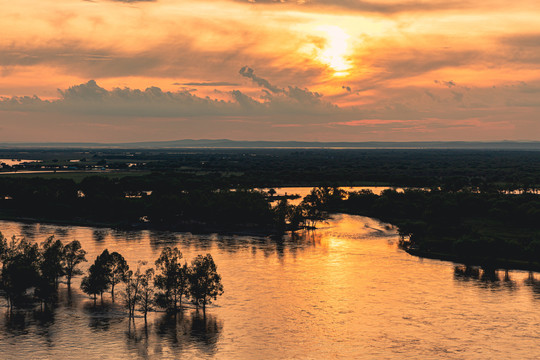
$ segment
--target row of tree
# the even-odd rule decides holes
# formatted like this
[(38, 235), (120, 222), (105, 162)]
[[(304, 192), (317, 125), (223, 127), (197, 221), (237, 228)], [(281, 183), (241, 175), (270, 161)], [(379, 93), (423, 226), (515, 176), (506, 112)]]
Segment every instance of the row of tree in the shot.
[(163, 308), (175, 312), (182, 308), (182, 301), (188, 299), (198, 308), (202, 307), (204, 313), (206, 306), (223, 293), (223, 286), (215, 264), (211, 255), (198, 255), (192, 262), (190, 267), (187, 262), (181, 263), (183, 256), (177, 247), (165, 247), (155, 262), (155, 268), (142, 268), (146, 264), (140, 261), (135, 272), (131, 270), (122, 255), (116, 252), (109, 253), (107, 248), (98, 256), (90, 267), (87, 275), (82, 279), (81, 289), (96, 301), (98, 294), (103, 302), (104, 292), (110, 291), (112, 301), (115, 302), (115, 288), (117, 284), (124, 284), (123, 298), (130, 317), (134, 315), (136, 309), (141, 310), (146, 318), (148, 312), (156, 307)]
[(28, 289), (34, 289), (34, 296), (43, 304), (48, 302), (55, 296), (60, 277), (65, 277), (67, 285), (70, 288), (72, 277), (83, 273), (76, 267), (85, 260), (86, 251), (82, 249), (79, 241), (75, 240), (65, 245), (59, 240), (55, 240), (53, 235), (40, 244), (31, 243), (24, 238), (19, 239), (14, 236), (9, 240), (0, 233), (0, 260), (1, 264), (0, 279), (0, 286), (4, 293), (10, 308), (16, 303), (28, 300), (27, 293)]
[[(178, 248), (165, 247), (155, 262), (155, 268), (142, 268), (146, 264), (140, 261), (136, 270), (132, 271), (123, 256), (117, 252), (110, 252), (106, 249), (96, 258), (81, 281), (81, 290), (93, 297), (95, 304), (98, 294), (103, 301), (103, 293), (110, 291), (113, 303), (115, 299), (115, 290), (119, 285), (123, 285), (121, 294), (130, 317), (134, 316), (136, 310), (142, 311), (146, 319), (148, 311), (158, 307), (175, 312), (182, 308), (182, 301), (188, 299), (198, 308), (202, 307), (204, 313), (206, 306), (223, 293), (223, 286), (215, 264), (211, 255), (198, 255), (188, 267), (187, 261), (182, 264), (182, 254)], [(71, 288), (72, 277), (84, 274), (79, 268), (79, 264), (86, 261), (86, 251), (82, 249), (79, 241), (75, 240), (64, 245), (62, 241), (50, 237), (40, 244), (31, 243), (24, 238), (13, 237), (7, 240), (0, 232), (0, 287), (7, 300), (10, 309), (17, 304), (31, 303), (36, 298), (42, 306), (49, 304), (55, 300), (60, 282), (63, 277), (67, 285)]]

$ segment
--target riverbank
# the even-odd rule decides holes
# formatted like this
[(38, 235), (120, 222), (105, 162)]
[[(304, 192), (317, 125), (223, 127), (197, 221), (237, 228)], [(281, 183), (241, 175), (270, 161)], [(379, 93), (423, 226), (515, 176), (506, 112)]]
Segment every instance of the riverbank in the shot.
[(540, 272), (540, 262), (535, 262), (531, 263), (526, 261), (514, 259), (486, 259), (484, 258), (468, 259), (463, 258), (450, 253), (444, 253), (429, 251), (423, 251), (418, 249), (405, 247), (404, 249), (408, 254), (422, 258), (432, 259), (446, 261), (464, 265), (467, 266), (474, 266), (493, 271), (498, 270), (518, 270)]
[(184, 232), (201, 235), (208, 234), (233, 235), (242, 236), (269, 237), (281, 236), (284, 232), (270, 227), (264, 227), (253, 225), (238, 225), (224, 226), (212, 224), (197, 223), (169, 225), (154, 225), (150, 223), (131, 223), (103, 222), (81, 219), (60, 220), (56, 219), (28, 217), (7, 216), (0, 213), (0, 220), (17, 222), (27, 224), (35, 224), (39, 223), (52, 225), (65, 226), (77, 226), (86, 227), (105, 228), (126, 231), (138, 231), (142, 230), (159, 231)]

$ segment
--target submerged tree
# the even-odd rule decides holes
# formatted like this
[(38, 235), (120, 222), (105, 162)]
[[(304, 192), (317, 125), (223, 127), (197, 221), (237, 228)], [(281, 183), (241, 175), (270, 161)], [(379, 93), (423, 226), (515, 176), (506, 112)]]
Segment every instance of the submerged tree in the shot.
[(27, 290), (38, 285), (40, 277), (40, 261), (41, 255), (37, 244), (30, 244), (25, 238), (19, 239), (15, 237), (8, 243), (2, 235), (1, 247), (3, 248), (2, 255), (1, 286), (5, 293), (8, 300), (8, 306), (11, 310), (14, 302), (23, 297)]
[(50, 236), (41, 244), (42, 252), (42, 258), (40, 265), (41, 276), (44, 283), (47, 282), (57, 288), (58, 284), (59, 278), (64, 275), (64, 269), (63, 265), (64, 257), (64, 246), (61, 240), (54, 240), (54, 236)]
[(111, 288), (111, 293), (112, 303), (115, 299), (114, 289), (115, 291), (115, 285), (121, 282), (125, 281), (129, 267), (126, 261), (122, 255), (117, 252), (112, 252), (107, 259), (108, 263), (109, 277), (109, 281)]
[(197, 310), (202, 304), (203, 312), (205, 314), (206, 305), (211, 303), (212, 300), (216, 300), (218, 296), (222, 295), (223, 291), (223, 286), (221, 283), (221, 277), (217, 272), (217, 267), (211, 255), (207, 254), (206, 256), (199, 255), (193, 260), (190, 275), (190, 293), (193, 303), (197, 306)]
[(89, 295), (93, 296), (94, 302), (96, 302), (96, 298), (98, 294), (101, 296), (101, 301), (103, 301), (103, 293), (109, 288), (110, 282), (110, 273), (109, 260), (110, 254), (106, 248), (102, 253), (102, 254), (98, 256), (94, 262), (95, 263), (89, 267), (88, 275), (83, 278), (81, 284), (81, 289)]
[(158, 304), (175, 311), (182, 306), (182, 297), (189, 294), (188, 277), (189, 272), (187, 264), (181, 265), (182, 254), (178, 248), (167, 247), (162, 250), (161, 254), (155, 263), (156, 267), (156, 275), (154, 281), (156, 287), (162, 291), (156, 295)]
[(149, 311), (153, 310), (153, 300), (154, 292), (152, 282), (154, 275), (154, 269), (150, 268), (140, 275), (140, 287), (141, 287), (139, 300), (140, 308), (144, 315), (145, 322), (146, 324), (148, 310)]
[(139, 260), (139, 264), (135, 273), (131, 270), (127, 270), (123, 281), (125, 282), (125, 290), (123, 294), (125, 301), (125, 306), (128, 310), (130, 318), (134, 316), (136, 306), (140, 301), (144, 283), (146, 279), (145, 274), (141, 272), (141, 266), (145, 264), (145, 263)]
[(68, 288), (72, 287), (71, 286), (71, 280), (73, 276), (82, 274), (82, 270), (77, 269), (77, 265), (82, 262), (86, 262), (86, 251), (82, 249), (80, 242), (77, 240), (75, 240), (65, 245), (64, 249), (63, 260), (63, 270), (65, 274), (67, 282)]

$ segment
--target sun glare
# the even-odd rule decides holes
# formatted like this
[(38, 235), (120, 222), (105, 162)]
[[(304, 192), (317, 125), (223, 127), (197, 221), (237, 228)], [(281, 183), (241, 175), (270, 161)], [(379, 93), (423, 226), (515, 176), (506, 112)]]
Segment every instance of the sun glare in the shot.
[(327, 41), (324, 47), (320, 51), (318, 55), (318, 60), (327, 65), (334, 70), (334, 76), (344, 76), (349, 75), (349, 70), (353, 67), (347, 58), (348, 50), (349, 52), (348, 40), (350, 36), (342, 29), (337, 26), (326, 25), (317, 27), (316, 30), (324, 33), (324, 36)]

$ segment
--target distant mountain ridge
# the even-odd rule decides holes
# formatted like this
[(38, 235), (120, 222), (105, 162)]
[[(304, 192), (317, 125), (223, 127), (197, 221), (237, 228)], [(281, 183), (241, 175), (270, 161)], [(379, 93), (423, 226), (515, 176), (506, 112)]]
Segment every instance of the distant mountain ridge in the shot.
[(242, 141), (223, 139), (182, 139), (184, 140), (113, 143), (102, 143), (90, 142), (86, 143), (68, 142), (0, 142), (0, 148), (103, 148), (136, 149), (212, 148), (305, 148), (322, 149), (326, 148), (365, 149), (479, 149), (522, 150), (540, 150), (540, 141), (505, 141), (485, 142), (463, 141), (431, 141), (397, 142), (372, 141), (366, 142), (327, 142), (305, 141)]

